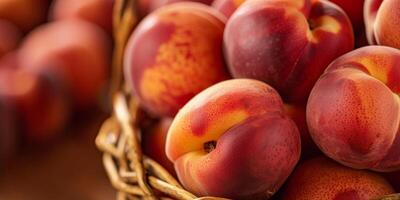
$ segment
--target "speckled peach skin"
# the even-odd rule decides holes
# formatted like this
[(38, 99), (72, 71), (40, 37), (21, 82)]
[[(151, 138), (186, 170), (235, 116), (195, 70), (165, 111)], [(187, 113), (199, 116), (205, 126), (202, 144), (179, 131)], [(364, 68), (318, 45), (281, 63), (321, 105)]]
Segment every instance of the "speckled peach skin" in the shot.
[(134, 93), (139, 99), (142, 106), (148, 111), (154, 115), (159, 116), (168, 116), (173, 117), (182, 106), (191, 98), (199, 92), (213, 84), (229, 78), (230, 77), (225, 66), (222, 53), (222, 41), (225, 18), (215, 10), (207, 6), (197, 3), (187, 3), (176, 3), (162, 8), (147, 16), (139, 25), (135, 30), (130, 39), (125, 54), (124, 66), (126, 79), (132, 88)]
[(51, 6), (49, 14), (49, 18), (52, 20), (57, 20), (74, 18), (78, 18), (83, 19), (98, 25), (108, 32), (112, 34), (112, 13), (114, 0), (54, 0)]
[[(292, 171), (300, 156), (300, 136), (294, 122), (284, 113), (282, 100), (273, 88), (262, 82), (249, 79), (234, 79), (219, 83), (208, 88), (197, 95), (192, 99), (179, 111), (170, 128), (167, 136), (166, 151), (168, 158), (173, 162), (180, 181), (190, 191), (201, 196), (207, 195), (239, 199), (249, 199), (268, 198), (277, 191)], [(207, 152), (207, 144), (212, 141), (216, 143), (215, 149)]]
[(73, 104), (79, 109), (84, 109), (96, 105), (98, 99), (102, 90), (106, 83), (108, 73), (111, 63), (111, 41), (105, 32), (99, 27), (83, 20), (73, 19), (69, 20), (63, 20), (51, 22), (37, 28), (28, 35), (25, 38), (18, 53), (18, 59), (20, 67), (35, 73), (40, 73), (53, 74), (52, 76), (65, 84), (71, 95)]
[(372, 172), (352, 169), (341, 165), (323, 157), (318, 157), (299, 164), (299, 165), (293, 173), (288, 182), (288, 184), (284, 191), (282, 200), (367, 200), (389, 194), (394, 193), (393, 189), (385, 179), (377, 174)]
[(364, 15), (366, 26), (366, 31), (368, 40), (370, 44), (376, 44), (400, 48), (400, 2), (396, 0), (366, 0), (364, 8)]
[(399, 132), (400, 110), (399, 103), (400, 81), (400, 50), (382, 46), (368, 46), (353, 51), (335, 60), (317, 82), (312, 91), (307, 106), (307, 122), (312, 138), (325, 154), (339, 162), (350, 167), (380, 171), (392, 171), (400, 168), (400, 136)]
[(228, 21), (224, 35), (224, 46), (226, 62), (230, 71), (235, 78), (251, 78), (263, 81), (274, 87), (282, 96), (285, 102), (305, 104), (312, 87), (329, 63), (339, 56), (351, 50), (354, 44), (354, 39), (351, 24), (343, 10), (333, 3), (323, 0), (318, 1), (300, 0), (293, 1), (285, 0), (274, 1), (270, 0), (247, 1), (237, 9)]
[(0, 19), (0, 60), (6, 54), (11, 51), (17, 48), (22, 38), (22, 32), (13, 24), (5, 20)]

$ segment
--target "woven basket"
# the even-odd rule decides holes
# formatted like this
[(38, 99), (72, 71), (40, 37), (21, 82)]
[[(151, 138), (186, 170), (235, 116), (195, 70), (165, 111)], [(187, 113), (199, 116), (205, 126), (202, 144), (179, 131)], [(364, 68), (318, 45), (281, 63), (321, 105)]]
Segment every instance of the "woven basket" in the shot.
[[(111, 88), (111, 94), (113, 105), (113, 113), (103, 124), (96, 139), (96, 145), (103, 153), (103, 163), (112, 185), (117, 191), (117, 200), (146, 199), (167, 199), (190, 200), (196, 199), (201, 200), (222, 200), (225, 198), (209, 197), (197, 197), (193, 194), (185, 190), (175, 178), (168, 173), (166, 169), (156, 162), (142, 154), (140, 142), (140, 130), (137, 123), (140, 111), (137, 100), (132, 96), (124, 83), (122, 66), (123, 64), (123, 53), (128, 39), (131, 33), (139, 21), (136, 8), (136, 0), (115, 0), (113, 20), (114, 30), (114, 45), (113, 66)], [(400, 200), (400, 195), (396, 194), (375, 199), (378, 200)]]

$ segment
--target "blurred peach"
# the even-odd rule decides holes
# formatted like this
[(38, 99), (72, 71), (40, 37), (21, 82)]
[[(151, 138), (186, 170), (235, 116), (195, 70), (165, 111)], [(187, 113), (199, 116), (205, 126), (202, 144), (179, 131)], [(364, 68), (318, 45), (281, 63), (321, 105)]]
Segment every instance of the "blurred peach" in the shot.
[(69, 114), (68, 99), (65, 95), (65, 92), (59, 84), (44, 74), (36, 74), (20, 69), (6, 69), (8, 68), (0, 70), (0, 97), (7, 99), (10, 103), (7, 105), (14, 105), (17, 116), (20, 121), (18, 125), (19, 131), (23, 132), (23, 136), (30, 141), (42, 141), (53, 137), (63, 129), (66, 124)]
[(22, 38), (22, 32), (15, 25), (8, 21), (0, 19), (0, 59), (7, 53), (17, 48), (17, 47), (19, 43)]
[(15, 24), (25, 32), (27, 32), (45, 21), (50, 0), (0, 0), (0, 18), (8, 20)]
[(49, 16), (51, 20), (56, 20), (74, 18), (78, 18), (83, 19), (98, 25), (111, 34), (112, 28), (112, 16), (113, 6), (114, 0), (56, 0), (52, 3)]
[(19, 63), (22, 68), (38, 73), (42, 73), (51, 74), (66, 85), (72, 97), (73, 103), (80, 109), (84, 109), (91, 106), (96, 105), (99, 96), (103, 88), (106, 84), (110, 65), (110, 41), (106, 33), (99, 27), (83, 20), (75, 19), (52, 22), (39, 27), (29, 34), (22, 45), (18, 55)]

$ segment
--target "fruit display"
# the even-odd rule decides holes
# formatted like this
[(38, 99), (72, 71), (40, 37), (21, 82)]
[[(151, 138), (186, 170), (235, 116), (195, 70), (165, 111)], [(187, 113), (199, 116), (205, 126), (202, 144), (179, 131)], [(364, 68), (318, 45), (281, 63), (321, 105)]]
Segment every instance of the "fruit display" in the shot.
[(397, 0), (111, 0), (0, 0), (0, 173), (25, 146), (41, 147), (69, 137), (70, 128), (87, 125), (86, 113), (109, 112), (109, 117), (101, 126), (94, 145), (103, 152), (102, 163), (119, 200), (140, 199), (216, 200), (220, 199), (321, 200), (394, 200), (400, 196), (400, 167), (400, 45), (399, 40), (400, 4)]

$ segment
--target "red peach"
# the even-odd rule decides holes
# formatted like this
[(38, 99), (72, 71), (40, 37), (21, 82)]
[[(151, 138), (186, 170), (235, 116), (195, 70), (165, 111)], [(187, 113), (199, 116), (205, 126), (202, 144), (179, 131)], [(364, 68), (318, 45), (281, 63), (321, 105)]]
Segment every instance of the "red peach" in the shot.
[(225, 56), (229, 69), (235, 78), (252, 78), (266, 82), (275, 88), (282, 96), (287, 103), (305, 104), (312, 87), (329, 63), (339, 56), (353, 49), (354, 41), (351, 23), (343, 10), (333, 3), (323, 0), (299, 0), (295, 1), (289, 0), (256, 0), (247, 1), (237, 9), (228, 21), (224, 35)]
[(26, 138), (31, 141), (42, 141), (53, 137), (65, 127), (69, 114), (68, 101), (63, 91), (56, 82), (43, 75), (39, 75), (19, 69), (2, 69), (0, 72), (0, 97), (4, 98), (13, 104), (22, 124), (21, 130)]
[(38, 28), (29, 34), (23, 43), (18, 55), (20, 67), (38, 73), (42, 73), (51, 74), (65, 83), (72, 95), (73, 102), (79, 109), (83, 109), (89, 106), (93, 106), (96, 102), (103, 87), (105, 86), (110, 63), (110, 42), (105, 32), (98, 27), (88, 22), (81, 20), (73, 19), (52, 22)]
[(342, 166), (324, 157), (319, 157), (302, 163), (298, 166), (290, 178), (287, 187), (283, 192), (283, 196), (282, 200), (334, 200), (368, 200), (389, 194), (394, 193), (393, 189), (385, 179), (377, 174), (366, 171), (353, 169)]
[(142, 144), (144, 153), (148, 156), (156, 161), (168, 170), (170, 173), (175, 175), (175, 172), (173, 163), (167, 158), (165, 150), (165, 144), (168, 130), (172, 122), (172, 119), (167, 118), (159, 121), (151, 130), (145, 131), (142, 135)]
[(178, 113), (174, 119), (168, 133), (166, 145), (166, 152), (169, 159), (174, 162), (175, 168), (179, 179), (185, 188), (200, 196), (208, 195), (236, 199), (267, 199), (277, 191), (292, 171), (300, 156), (300, 137), (295, 123), (284, 113), (282, 100), (273, 88), (262, 82), (249, 79), (233, 79), (216, 84), (204, 90), (189, 101)]
[(400, 50), (382, 46), (368, 46), (353, 51), (340, 57), (331, 64), (315, 85), (311, 93), (307, 106), (307, 121), (310, 133), (313, 139), (323, 152), (333, 159), (347, 166), (362, 169), (370, 169), (378, 171), (392, 171), (400, 168), (400, 136), (399, 132), (400, 114), (400, 103), (399, 99), (400, 89)]
[(210, 5), (213, 1), (214, 0), (138, 0), (138, 8), (140, 16), (143, 17), (147, 15), (155, 10), (164, 6), (169, 5), (174, 3), (185, 2), (194, 2), (201, 3), (206, 5)]
[(377, 44), (394, 47), (400, 49), (400, 2), (397, 0), (366, 0), (364, 8), (364, 14), (366, 26), (366, 31), (368, 40), (370, 44)]
[(78, 18), (86, 20), (100, 26), (105, 30), (110, 33), (112, 32), (112, 13), (114, 0), (56, 0), (51, 4), (50, 15), (50, 19), (53, 20), (67, 19), (74, 18)]
[(1, 58), (7, 53), (17, 48), (17, 47), (19, 43), (22, 38), (22, 32), (16, 26), (11, 23), (7, 21), (3, 20), (0, 19), (0, 58)]
[(24, 31), (27, 32), (45, 21), (48, 7), (49, 5), (49, 0), (0, 0), (0, 18), (5, 19), (11, 22), (16, 25)]
[(143, 107), (152, 114), (158, 116), (168, 116), (173, 117), (180, 108), (191, 98), (199, 92), (211, 85), (218, 82), (229, 78), (229, 75), (225, 67), (222, 52), (222, 41), (224, 26), (224, 22), (223, 17), (218, 12), (198, 3), (176, 3), (157, 10), (143, 19), (130, 37), (125, 54), (124, 68), (125, 72), (125, 77)]

